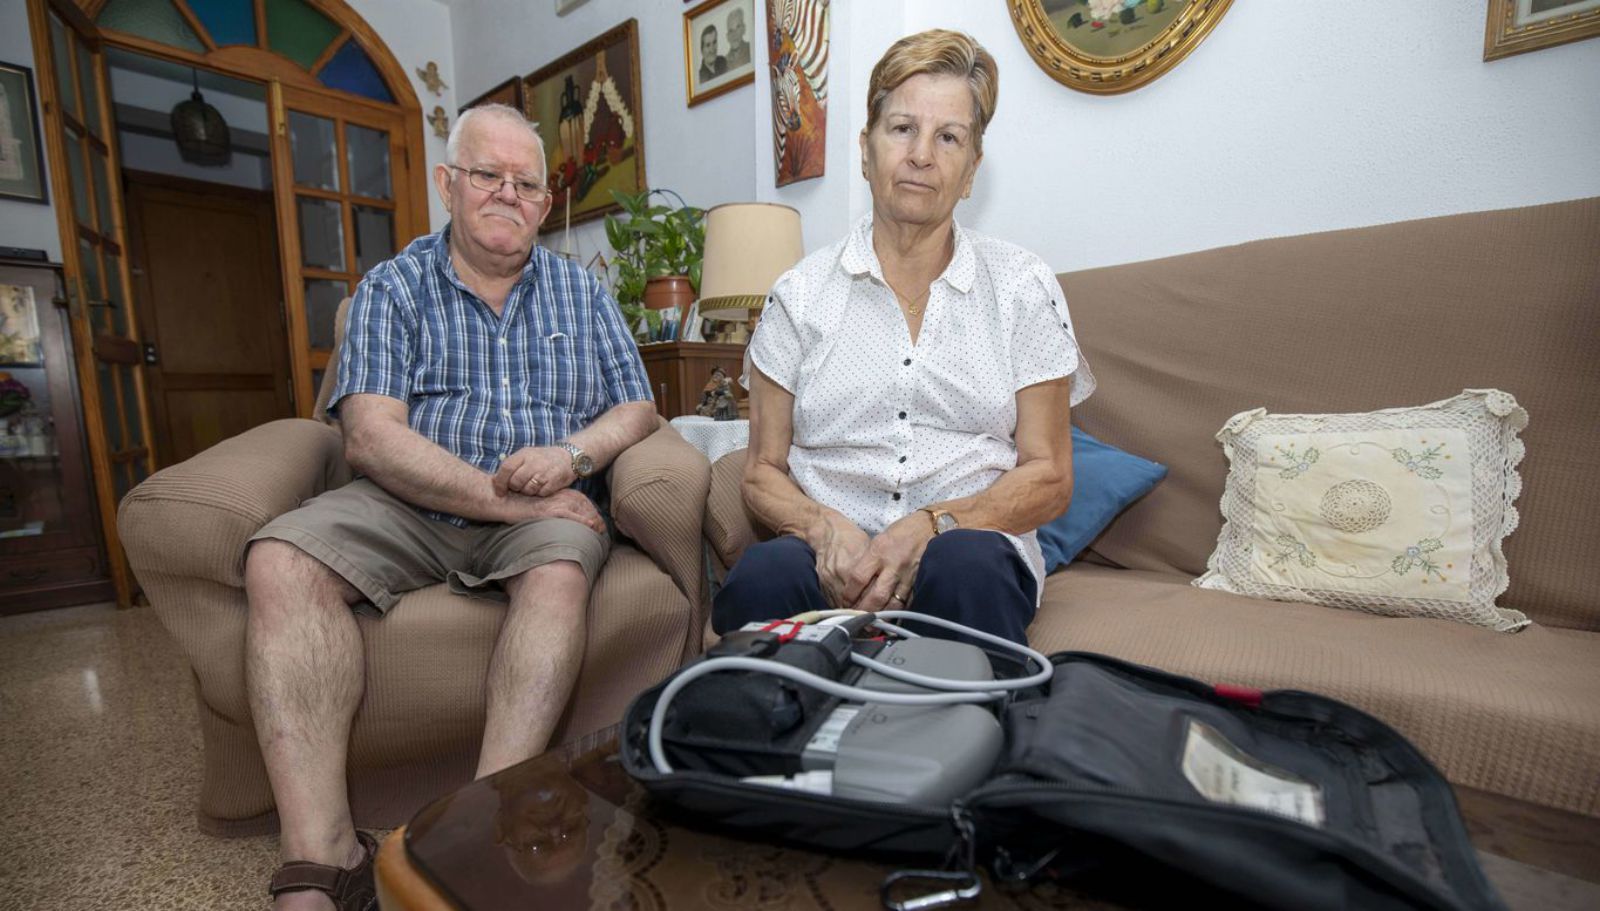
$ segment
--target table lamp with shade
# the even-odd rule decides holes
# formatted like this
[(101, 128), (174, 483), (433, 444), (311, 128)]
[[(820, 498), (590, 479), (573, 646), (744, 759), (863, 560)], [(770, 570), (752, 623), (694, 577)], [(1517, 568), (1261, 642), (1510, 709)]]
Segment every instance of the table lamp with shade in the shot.
[(733, 203), (715, 206), (707, 212), (704, 255), (700, 288), (699, 316), (720, 321), (742, 321), (723, 342), (746, 343), (755, 326), (767, 295), (777, 278), (800, 260), (803, 254), (800, 213), (786, 205), (763, 203)]

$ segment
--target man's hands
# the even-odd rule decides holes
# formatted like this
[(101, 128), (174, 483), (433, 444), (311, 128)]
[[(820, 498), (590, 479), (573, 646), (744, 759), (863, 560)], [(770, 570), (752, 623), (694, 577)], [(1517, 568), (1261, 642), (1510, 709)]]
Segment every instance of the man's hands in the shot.
[(502, 462), (492, 481), (495, 493), (501, 496), (511, 493), (535, 497), (549, 497), (569, 487), (578, 479), (572, 467), (572, 456), (565, 448), (554, 446), (524, 448), (514, 453)]
[(570, 488), (577, 479), (570, 452), (561, 447), (525, 447), (504, 460), (492, 479), (494, 493), (505, 505), (511, 521), (524, 521), (537, 518), (564, 518), (579, 522), (604, 535), (607, 529), (598, 510), (588, 497)]
[(907, 607), (923, 554), (934, 533), (926, 513), (915, 511), (898, 520), (870, 541), (863, 554), (847, 572), (841, 600), (844, 604), (859, 610), (874, 612), (887, 609), (903, 609)]
[(513, 492), (504, 495), (508, 523), (525, 521), (542, 518), (563, 518), (581, 523), (602, 535), (607, 534), (606, 526), (596, 506), (588, 497), (573, 489), (563, 489), (545, 497), (529, 496)]

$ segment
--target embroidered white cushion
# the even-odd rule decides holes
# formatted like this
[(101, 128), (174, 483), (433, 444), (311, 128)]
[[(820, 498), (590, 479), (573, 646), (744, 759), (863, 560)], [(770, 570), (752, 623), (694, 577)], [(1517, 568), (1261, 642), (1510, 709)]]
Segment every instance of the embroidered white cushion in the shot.
[(1311, 602), (1387, 615), (1449, 619), (1503, 631), (1518, 630), (1530, 621), (1520, 612), (1495, 606), (1509, 581), (1501, 543), (1519, 521), (1513, 504), (1522, 484), (1517, 469), (1525, 450), (1518, 436), (1528, 417), (1510, 394), (1497, 390), (1466, 390), (1456, 397), (1426, 405), (1356, 414), (1270, 414), (1260, 408), (1233, 416), (1217, 435), (1231, 464), (1221, 505), (1225, 523), (1207, 571), (1194, 585), (1276, 600)]

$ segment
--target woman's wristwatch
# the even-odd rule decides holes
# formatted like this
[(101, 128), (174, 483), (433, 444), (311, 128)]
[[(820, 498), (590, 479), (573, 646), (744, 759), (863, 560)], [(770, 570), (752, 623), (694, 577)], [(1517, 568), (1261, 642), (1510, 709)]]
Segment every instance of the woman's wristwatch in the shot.
[(947, 531), (959, 528), (959, 523), (951, 513), (947, 510), (934, 507), (923, 507), (919, 510), (929, 514), (935, 536)]

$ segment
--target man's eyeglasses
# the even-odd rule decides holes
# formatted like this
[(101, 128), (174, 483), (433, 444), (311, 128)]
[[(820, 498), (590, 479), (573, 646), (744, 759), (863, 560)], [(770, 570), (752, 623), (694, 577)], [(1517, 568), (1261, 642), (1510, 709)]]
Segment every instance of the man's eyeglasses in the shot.
[(521, 200), (535, 203), (540, 202), (550, 195), (550, 190), (544, 185), (534, 181), (500, 174), (494, 171), (480, 168), (464, 168), (453, 165), (447, 165), (453, 170), (466, 172), (470, 182), (475, 188), (491, 193), (497, 193), (506, 182), (511, 183), (515, 193)]

